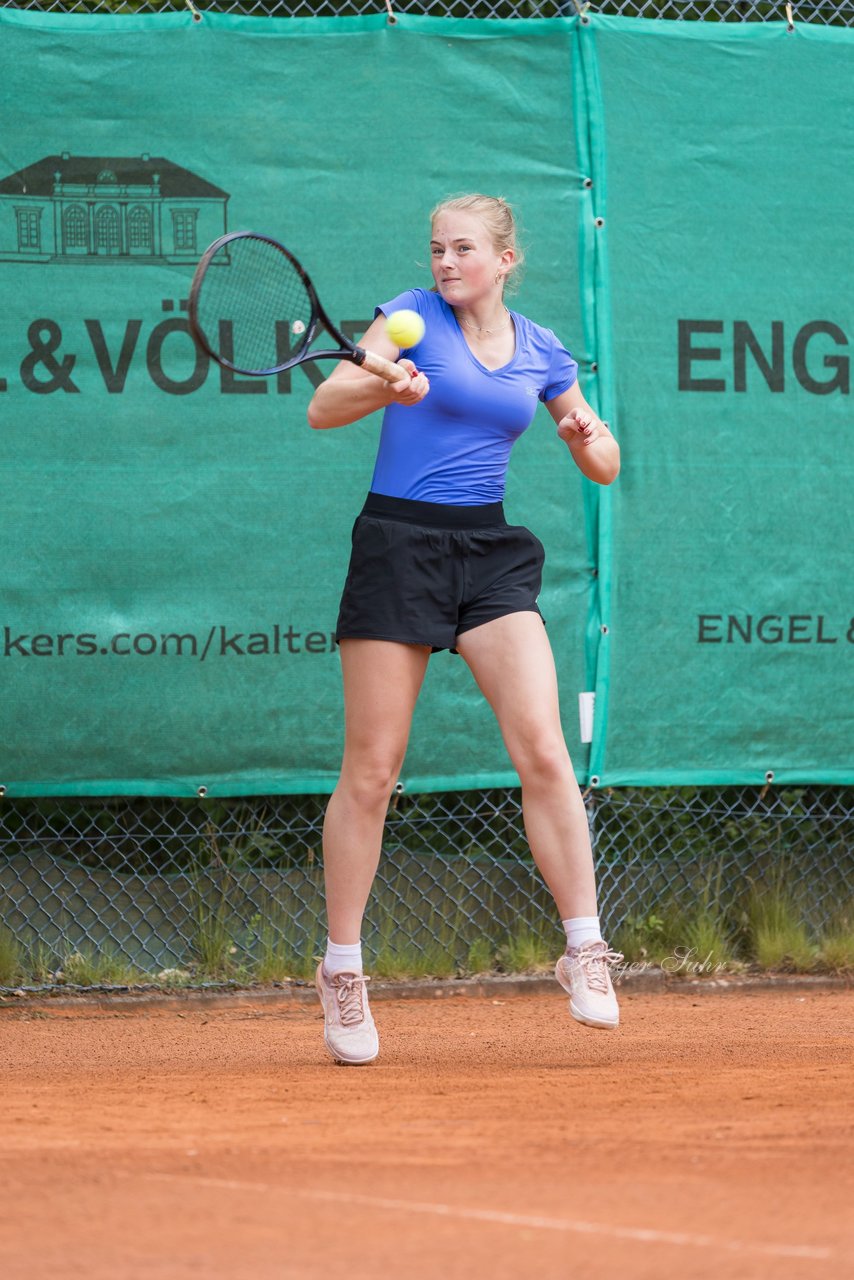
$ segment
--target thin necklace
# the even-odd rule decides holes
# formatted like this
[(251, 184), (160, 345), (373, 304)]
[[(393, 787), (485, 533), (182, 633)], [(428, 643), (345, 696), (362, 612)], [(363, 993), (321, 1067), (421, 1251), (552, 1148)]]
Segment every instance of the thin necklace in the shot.
[(509, 325), (511, 318), (509, 310), (505, 307), (506, 318), (503, 324), (495, 328), (488, 328), (480, 326), (476, 326), (467, 321), (460, 316), (457, 316), (459, 323), (468, 328), (481, 334), (492, 335), (502, 331)]

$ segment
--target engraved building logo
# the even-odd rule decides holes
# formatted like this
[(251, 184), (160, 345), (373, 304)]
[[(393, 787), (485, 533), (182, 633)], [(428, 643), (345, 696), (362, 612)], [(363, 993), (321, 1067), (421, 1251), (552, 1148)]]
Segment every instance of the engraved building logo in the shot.
[(55, 263), (194, 263), (202, 247), (226, 231), (227, 193), (192, 172), (162, 157), (87, 157), (64, 153), (45, 158), (0, 180), (0, 261)]

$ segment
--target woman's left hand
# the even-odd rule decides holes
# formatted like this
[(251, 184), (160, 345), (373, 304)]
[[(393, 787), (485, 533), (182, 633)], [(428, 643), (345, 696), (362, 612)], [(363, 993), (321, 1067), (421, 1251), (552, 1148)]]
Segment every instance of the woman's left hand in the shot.
[(591, 413), (584, 409), (576, 407), (560, 420), (557, 426), (557, 433), (561, 439), (571, 447), (576, 444), (587, 446), (605, 434), (605, 429), (600, 420)]

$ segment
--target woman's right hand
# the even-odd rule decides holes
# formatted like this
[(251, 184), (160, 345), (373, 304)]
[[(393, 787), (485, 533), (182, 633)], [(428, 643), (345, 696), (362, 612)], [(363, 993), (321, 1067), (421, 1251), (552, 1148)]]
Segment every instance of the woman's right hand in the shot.
[(428, 394), (430, 387), (429, 381), (424, 373), (418, 371), (416, 365), (407, 357), (397, 362), (407, 375), (399, 381), (387, 384), (391, 397), (391, 402), (407, 405), (413, 405), (419, 403)]
[(390, 361), (400, 363), (401, 380), (389, 383), (350, 361), (341, 361), (315, 391), (308, 408), (308, 423), (314, 429), (337, 428), (358, 420), (393, 403), (411, 406), (420, 402), (429, 393), (429, 382), (426, 376), (418, 371), (415, 364), (407, 358), (399, 359), (400, 349), (392, 343), (385, 329), (385, 317), (380, 313), (359, 341), (359, 345)]

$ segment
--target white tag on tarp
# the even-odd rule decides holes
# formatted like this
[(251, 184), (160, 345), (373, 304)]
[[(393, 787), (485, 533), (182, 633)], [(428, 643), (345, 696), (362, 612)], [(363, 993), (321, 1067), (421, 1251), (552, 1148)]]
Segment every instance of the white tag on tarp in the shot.
[(580, 742), (585, 743), (591, 743), (593, 735), (594, 712), (595, 704), (595, 692), (580, 692), (578, 696), (579, 710)]

